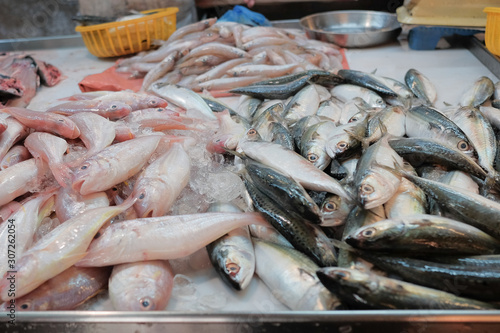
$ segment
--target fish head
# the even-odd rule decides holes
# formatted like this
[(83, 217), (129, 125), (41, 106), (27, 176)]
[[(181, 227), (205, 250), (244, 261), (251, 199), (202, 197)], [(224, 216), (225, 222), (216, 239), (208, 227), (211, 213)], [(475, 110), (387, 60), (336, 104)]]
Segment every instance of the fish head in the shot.
[(390, 220), (383, 220), (360, 228), (350, 235), (345, 238), (346, 243), (356, 248), (366, 249), (371, 248), (383, 248), (393, 240), (398, 238), (406, 231), (406, 225), (400, 221)]
[(148, 108), (165, 108), (167, 105), (168, 107), (168, 102), (164, 99), (159, 97), (150, 95), (151, 96), (148, 96), (146, 101), (147, 107)]
[(335, 194), (329, 194), (325, 199), (321, 205), (321, 213), (323, 220), (322, 226), (340, 226), (344, 224), (347, 217), (352, 209), (354, 204), (347, 201), (341, 197)]
[(304, 157), (315, 166), (321, 170), (323, 170), (329, 165), (331, 161), (331, 157), (329, 156), (321, 143), (315, 140), (310, 141), (305, 143), (306, 147)]
[(94, 191), (93, 188), (95, 184), (100, 182), (101, 178), (106, 176), (107, 171), (109, 171), (109, 168), (106, 168), (106, 164), (104, 160), (87, 160), (79, 166), (73, 173), (72, 186), (73, 190), (83, 195), (90, 194), (98, 191)]
[(111, 120), (115, 120), (120, 119), (130, 114), (132, 110), (131, 106), (125, 103), (117, 101), (101, 101), (98, 107), (101, 111), (101, 115)]
[(145, 181), (146, 182), (137, 183), (131, 196), (137, 198), (137, 200), (134, 205), (134, 208), (136, 212), (138, 217), (142, 218), (149, 217), (157, 217), (165, 215), (170, 207), (165, 204), (165, 193), (162, 189), (158, 188), (157, 183)]
[(230, 246), (219, 251), (216, 259), (218, 263), (219, 272), (222, 278), (229, 284), (237, 290), (242, 290), (246, 288), (251, 281), (253, 275), (255, 270), (255, 258), (252, 254), (236, 249), (232, 249)]
[(377, 279), (372, 279), (372, 275), (362, 270), (345, 268), (335, 267), (328, 267), (324, 268), (320, 268), (317, 272), (317, 276), (326, 288), (333, 292), (342, 288), (343, 287), (351, 287), (361, 294), (366, 293), (370, 293), (378, 288), (378, 284)]
[(399, 186), (401, 179), (395, 176), (388, 171), (379, 169), (377, 172), (371, 172), (361, 181), (358, 187), (357, 192), (358, 199), (364, 209), (371, 209), (379, 206), (387, 202), (396, 192)]
[(51, 115), (53, 115), (54, 125), (58, 130), (58, 134), (66, 138), (73, 139), (77, 139), (80, 135), (80, 131), (77, 125), (68, 117), (61, 115), (55, 114), (55, 113)]
[(223, 134), (221, 135), (216, 135), (211, 141), (207, 143), (206, 148), (208, 152), (213, 153), (217, 153), (222, 154), (229, 150), (234, 150), (237, 148), (240, 138), (241, 137), (233, 134)]

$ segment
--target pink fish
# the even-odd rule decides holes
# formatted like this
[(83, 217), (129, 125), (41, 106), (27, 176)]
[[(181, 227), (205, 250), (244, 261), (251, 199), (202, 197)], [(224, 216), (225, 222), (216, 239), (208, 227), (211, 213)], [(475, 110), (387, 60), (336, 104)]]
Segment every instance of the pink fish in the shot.
[[(71, 266), (71, 267), (47, 281), (31, 292), (15, 300), (15, 311), (36, 311), (59, 310), (72, 310), (74, 309), (106, 288), (111, 272), (111, 267), (91, 267), (87, 268)], [(0, 306), (0, 311), (8, 311), (7, 302)]]
[(0, 134), (0, 159), (3, 159), (7, 153), (13, 146), (17, 142), (25, 138), (28, 134), (29, 129), (14, 118), (11, 117), (6, 118), (7, 128), (4, 132)]
[(73, 189), (84, 195), (107, 190), (113, 186), (128, 179), (139, 171), (144, 166), (155, 150), (163, 135), (149, 135), (119, 143), (108, 147), (84, 161), (74, 173), (73, 182)]
[(137, 261), (161, 259), (165, 260), (183, 257), (193, 253), (230, 231), (243, 226), (251, 224), (269, 225), (260, 213), (203, 213), (187, 215), (168, 216), (130, 220), (112, 224), (102, 232), (101, 236), (93, 241), (89, 247), (87, 256), (78, 262), (77, 266), (104, 266)]
[(107, 119), (97, 114), (82, 112), (73, 115), (69, 117), (77, 126), (81, 132), (79, 137), (83, 142), (87, 150), (83, 155), (69, 163), (69, 166), (76, 166), (83, 162), (86, 159), (94, 155), (110, 145), (115, 138), (115, 124)]
[(91, 92), (74, 95), (70, 98), (76, 101), (84, 102), (85, 100), (90, 101), (97, 101), (111, 103), (118, 102), (126, 104), (130, 106), (132, 111), (134, 111), (149, 108), (162, 108), (168, 105), (167, 101), (159, 97), (153, 95), (142, 93), (137, 93), (126, 90), (117, 92), (111, 91), (105, 91)]
[(123, 119), (125, 122), (131, 126), (138, 126), (141, 128), (150, 128), (157, 131), (176, 129), (182, 130), (193, 129), (192, 127), (188, 126), (187, 122), (193, 122), (194, 120), (181, 115), (179, 112), (163, 108), (150, 108), (132, 112), (130, 115)]
[(31, 154), (37, 161), (42, 160), (48, 164), (51, 171), (57, 181), (61, 186), (65, 187), (71, 182), (71, 171), (67, 165), (63, 161), (63, 156), (68, 149), (68, 145), (66, 140), (45, 132), (32, 132), (25, 140), (24, 144)]
[[(16, 258), (20, 258), (25, 251), (32, 245), (34, 235), (43, 218), (51, 214), (54, 203), (54, 196), (55, 192), (53, 190), (32, 196), (27, 200), (13, 213), (8, 218), (8, 222), (0, 224), (0, 243), (5, 245), (6, 251), (0, 252), (0, 275), (4, 275), (6, 271), (10, 270), (10, 264), (15, 264), (15, 257), (13, 262), (8, 260), (12, 258), (8, 255), (7, 244), (15, 244), (12, 248), (16, 254)], [(16, 231), (13, 234), (11, 229)], [(11, 224), (9, 221), (13, 221)], [(11, 228), (13, 224), (14, 228)]]
[(57, 193), (55, 204), (55, 208), (56, 214), (60, 222), (63, 222), (72, 218), (90, 209), (109, 206), (110, 204), (107, 194), (104, 192), (99, 192), (90, 194), (84, 196), (75, 191), (70, 187), (61, 187)]
[(54, 86), (58, 83), (65, 78), (62, 74), (60, 70), (56, 67), (46, 62), (42, 61), (38, 59), (34, 59), (36, 62), (38, 69), (38, 73), (40, 77), (43, 84), (50, 87)]
[(190, 174), (190, 159), (180, 143), (174, 143), (172, 147), (164, 154), (155, 159), (156, 160), (147, 166), (137, 179), (135, 183), (133, 196), (138, 199), (134, 207), (139, 217), (156, 217), (165, 215), (171, 208), (174, 202), (188, 183)]
[(115, 120), (122, 118), (128, 115), (133, 110), (130, 106), (120, 101), (105, 101), (90, 99), (92, 100), (77, 100), (64, 103), (57, 105), (46, 110), (46, 112), (64, 115), (71, 115), (76, 113), (85, 112), (95, 113), (108, 119)]
[(35, 111), (23, 108), (13, 107), (8, 107), (1, 110), (9, 114), (25, 126), (32, 128), (38, 131), (47, 132), (59, 135), (66, 138), (72, 139), (76, 138), (81, 134), (76, 124), (67, 117), (47, 112), (43, 112)]
[[(78, 215), (62, 224), (51, 231), (20, 257), (15, 264), (16, 274), (16, 286), (15, 297), (20, 297), (25, 295), (32, 291), (46, 281), (54, 277), (72, 266), (80, 259), (85, 256), (86, 249), (102, 225), (115, 216), (129, 208), (134, 202), (134, 200), (128, 200), (121, 205), (117, 206), (95, 208)], [(13, 298), (11, 293), (9, 296), (10, 283), (7, 279), (7, 272), (0, 282), (0, 295), (3, 301), (7, 301)]]
[(45, 176), (48, 170), (48, 166), (44, 163), (43, 165), (37, 165), (34, 158), (18, 163), (15, 168), (10, 168), (0, 171), (0, 206), (8, 203), (17, 197), (26, 193), (34, 189), (37, 185), (37, 181), (41, 178)]
[(114, 266), (109, 282), (109, 295), (114, 308), (120, 311), (155, 311), (164, 310), (170, 298), (173, 286), (174, 273), (168, 261), (158, 260), (151, 260), (151, 261), (128, 263)]
[(22, 145), (16, 145), (11, 148), (0, 162), (0, 170), (3, 170), (27, 159), (31, 158), (31, 155), (26, 147)]

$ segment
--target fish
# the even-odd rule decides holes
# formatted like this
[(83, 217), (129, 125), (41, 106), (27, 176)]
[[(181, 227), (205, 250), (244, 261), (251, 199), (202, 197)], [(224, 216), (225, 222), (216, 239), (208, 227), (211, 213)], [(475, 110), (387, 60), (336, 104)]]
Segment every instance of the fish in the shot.
[(42, 160), (47, 163), (53, 175), (59, 184), (63, 187), (68, 186), (71, 180), (71, 171), (62, 158), (68, 149), (68, 143), (63, 139), (49, 133), (41, 132), (33, 132), (25, 139), (24, 144), (31, 154), (37, 161)]
[[(48, 191), (31, 197), (20, 204), (16, 211), (15, 211), (6, 218), (4, 223), (0, 224), (0, 240), (7, 250), (11, 249), (0, 254), (2, 261), (0, 265), (0, 274), (3, 276), (7, 271), (11, 271), (15, 267), (16, 259), (21, 257), (31, 246), (33, 242), (34, 235), (42, 220), (51, 213), (54, 205), (54, 191)], [(11, 257), (13, 252), (16, 257)]]
[(358, 161), (354, 178), (354, 185), (356, 189), (358, 201), (364, 209), (371, 209), (386, 203), (397, 191), (400, 185), (401, 180), (400, 176), (386, 169), (386, 167), (393, 167), (394, 164), (399, 165), (403, 165), (403, 159), (389, 146), (387, 137), (366, 148), (365, 152)]
[(244, 160), (246, 173), (251, 179), (254, 184), (268, 197), (276, 202), (280, 203), (280, 207), (288, 212), (304, 219), (313, 224), (322, 224), (322, 219), (320, 209), (307, 193), (306, 190), (291, 177), (281, 173), (277, 170), (255, 161), (245, 158)]
[(382, 98), (376, 93), (366, 88), (360, 87), (355, 85), (347, 84), (341, 84), (332, 88), (330, 92), (332, 96), (338, 99), (343, 102), (346, 102), (355, 98), (359, 97), (371, 107), (374, 108), (383, 108), (387, 105)]
[(39, 75), (41, 83), (49, 87), (52, 87), (56, 85), (66, 77), (62, 73), (58, 68), (51, 64), (33, 57), (31, 57), (35, 60), (37, 68), (37, 74)]
[(383, 220), (359, 229), (344, 239), (348, 244), (357, 248), (379, 251), (391, 251), (408, 253), (429, 254), (435, 253), (448, 254), (458, 253), (467, 254), (493, 254), (499, 250), (500, 242), (484, 232), (470, 225), (448, 218), (425, 214), (416, 214), (414, 215), (407, 215), (396, 218)]
[(436, 139), (454, 147), (463, 152), (471, 157), (475, 156), (476, 152), (470, 140), (460, 127), (451, 120), (436, 109), (422, 105), (421, 106), (413, 107), (406, 111), (406, 120), (405, 124), (406, 130), (406, 135), (409, 137), (422, 137)]
[(385, 212), (388, 219), (394, 219), (408, 215), (421, 214), (425, 214), (427, 211), (427, 198), (424, 191), (405, 178), (403, 178), (395, 195), (388, 200), (384, 205)]
[(312, 260), (300, 252), (288, 247), (285, 247), (254, 238), (256, 261), (256, 273), (277, 299), (293, 311), (311, 311), (334, 310), (341, 307), (340, 301), (323, 286), (318, 279), (315, 273), (319, 268)]
[(73, 172), (72, 187), (73, 189), (83, 195), (104, 191), (121, 182), (125, 181), (140, 170), (146, 163), (157, 147), (161, 139), (162, 135), (149, 135), (122, 142), (108, 147), (96, 154), (90, 157), (78, 166), (77, 170)]
[(328, 266), (336, 264), (336, 253), (334, 248), (325, 234), (319, 227), (309, 223), (302, 218), (288, 212), (280, 207), (280, 204), (268, 197), (264, 192), (260, 190), (258, 185), (253, 182), (251, 178), (242, 173), (246, 189), (251, 199), (256, 210), (260, 212), (268, 223), (274, 227), (295, 249), (305, 254), (320, 266)]
[(316, 114), (319, 107), (320, 97), (317, 90), (314, 85), (307, 85), (298, 92), (286, 106), (284, 110), (282, 115), (286, 122), (289, 126), (293, 124), (303, 117)]
[(500, 286), (500, 271), (498, 268), (485, 270), (481, 267), (435, 263), (431, 261), (411, 258), (403, 258), (379, 255), (375, 256), (368, 253), (361, 252), (360, 256), (385, 271), (402, 277), (405, 281), (427, 287), (445, 291), (455, 294), (459, 296), (468, 297), (483, 301), (498, 301), (497, 291)]
[(437, 96), (437, 92), (435, 87), (433, 83), (422, 73), (415, 69), (411, 68), (406, 72), (405, 77), (405, 82), (415, 96), (424, 101), (426, 105), (432, 106), (436, 102)]
[(70, 116), (69, 117), (78, 127), (80, 131), (79, 139), (83, 142), (87, 150), (84, 154), (73, 160), (68, 163), (69, 166), (73, 167), (78, 165), (88, 158), (96, 154), (113, 143), (116, 136), (115, 123), (113, 123), (104, 117), (97, 114), (81, 112)]
[[(244, 226), (233, 230), (207, 245), (206, 247), (211, 263), (224, 282), (236, 290), (242, 290), (246, 289), (252, 280), (255, 270), (255, 256), (254, 249), (248, 226)], [(208, 208), (207, 212), (243, 212), (236, 205), (229, 203), (213, 203)]]
[[(174, 66), (176, 61), (180, 58), (181, 54), (177, 51), (174, 51), (157, 64), (150, 70), (147, 73), (144, 78), (140, 91), (145, 93), (149, 89), (152, 84), (163, 76), (167, 73), (171, 71)], [(159, 105), (155, 107), (160, 107)]]
[(332, 159), (347, 155), (361, 146), (361, 143), (365, 135), (368, 122), (368, 118), (366, 116), (365, 118), (352, 122), (337, 126), (338, 127), (329, 133), (325, 147), (326, 154)]
[[(129, 220), (112, 224), (103, 231), (99, 238), (95, 239), (89, 247), (87, 255), (78, 262), (77, 266), (87, 267), (116, 265), (122, 263), (160, 259), (165, 260), (176, 259), (193, 253), (230, 231), (242, 226), (250, 224), (268, 224), (259, 213), (198, 213), (198, 214), (163, 216)], [(166, 248), (165, 244), (170, 244)]]
[(29, 129), (24, 125), (18, 121), (14, 118), (9, 116), (5, 120), (7, 127), (5, 131), (0, 134), (0, 159), (4, 158), (9, 150), (14, 146), (14, 144), (23, 139), (29, 134)]
[(32, 128), (38, 131), (47, 132), (58, 135), (68, 139), (75, 139), (80, 135), (80, 131), (74, 122), (65, 116), (47, 112), (35, 111), (23, 108), (13, 107), (6, 107), (8, 108), (1, 109), (1, 111), (9, 114), (25, 126)]
[(384, 95), (393, 96), (398, 96), (392, 89), (387, 86), (376, 76), (372, 74), (366, 73), (360, 71), (349, 69), (340, 69), (337, 74), (346, 80), (348, 83), (358, 85), (372, 90)]
[(391, 106), (393, 107), (388, 107), (382, 110), (371, 117), (370, 118), (366, 130), (366, 138), (365, 142), (369, 143), (377, 141), (385, 134), (389, 134), (396, 137), (401, 137), (405, 135), (406, 131), (405, 122), (406, 118), (402, 107), (396, 106)]
[(306, 189), (320, 191), (324, 191), (336, 194), (348, 200), (352, 199), (351, 195), (334, 179), (313, 165), (306, 159), (300, 155), (278, 144), (261, 141), (252, 141), (251, 137), (256, 134), (254, 129), (248, 129), (246, 136), (247, 140), (240, 140), (239, 149), (247, 156), (263, 164), (270, 166), (283, 173), (289, 175), (302, 185)]
[(37, 182), (43, 177), (45, 177), (48, 171), (48, 165), (44, 163), (37, 165), (34, 158), (27, 159), (29, 160), (18, 163), (15, 168), (10, 168), (0, 171), (0, 187), (2, 190), (0, 193), (0, 206), (7, 204), (19, 196), (31, 191), (37, 187)]
[(216, 116), (215, 116), (210, 108), (202, 98), (202, 97), (190, 90), (186, 88), (177, 85), (169, 84), (153, 84), (152, 87), (152, 92), (160, 96), (173, 104), (181, 106), (187, 110), (193, 109), (197, 111), (200, 117), (205, 118), (209, 120), (216, 120)]
[[(88, 267), (90, 268), (72, 266), (63, 272), (48, 280), (31, 292), (21, 297), (15, 299), (15, 307), (16, 311), (38, 311), (73, 310), (106, 288), (111, 272), (111, 267)], [(6, 302), (0, 308), (1, 311), (8, 311)]]
[[(102, 225), (115, 216), (129, 208), (134, 202), (134, 200), (128, 200), (121, 205), (108, 207), (94, 208), (76, 216), (55, 228), (46, 235), (18, 259), (15, 265), (16, 272), (16, 289), (15, 296), (18, 297), (24, 296), (48, 280), (74, 265), (78, 261), (86, 255), (86, 251), (91, 241)], [(9, 293), (9, 283), (5, 275), (0, 284), (0, 295), (2, 300), (7, 301), (13, 298), (11, 293)]]
[(344, 225), (348, 215), (352, 210), (354, 206), (354, 202), (347, 202), (337, 195), (333, 194), (328, 194), (325, 198), (320, 207), (323, 221), (322, 220), (321, 226), (326, 227), (338, 227)]
[(8, 73), (10, 77), (15, 78), (24, 89), (23, 90), (22, 96), (10, 99), (5, 104), (6, 107), (14, 107), (23, 108), (28, 106), (31, 101), (35, 96), (41, 80), (37, 74), (38, 68), (34, 59), (30, 55), (23, 57), (15, 58), (12, 62), (9, 67)]
[(306, 158), (314, 165), (321, 170), (324, 170), (331, 163), (331, 158), (327, 152), (327, 143), (332, 131), (336, 130), (336, 126), (333, 121), (323, 121), (308, 127), (301, 138), (300, 152), (302, 156)]
[(23, 145), (15, 145), (9, 150), (0, 162), (0, 170), (3, 170), (13, 166), (18, 163), (26, 160), (32, 157), (27, 148)]
[(206, 147), (209, 152), (216, 153), (223, 153), (227, 150), (233, 150), (237, 148), (240, 138), (243, 137), (250, 126), (247, 121), (240, 117), (231, 117), (229, 111), (222, 111), (224, 112), (217, 113), (216, 116), (219, 122), (219, 128), (214, 134), (211, 140), (207, 143)]
[(469, 87), (465, 91), (462, 95), (460, 100), (459, 105), (463, 107), (477, 107), (482, 104), (486, 101), (490, 99), (493, 94), (495, 90), (495, 86), (491, 79), (485, 76), (483, 76), (478, 79)]
[[(109, 281), (109, 296), (114, 309), (120, 311), (160, 311), (165, 309), (169, 301), (173, 289), (174, 279), (174, 273), (168, 261), (162, 260), (146, 260), (148, 261), (118, 264), (114, 266)], [(93, 267), (88, 267), (85, 269), (90, 269)], [(81, 270), (86, 267), (80, 267)]]
[(197, 22), (181, 27), (175, 31), (171, 34), (168, 40), (169, 43), (172, 43), (174, 41), (182, 39), (182, 38), (191, 33), (196, 32), (202, 31), (212, 26), (216, 23), (217, 19), (215, 18), (208, 18), (210, 19), (201, 20)]
[[(336, 294), (341, 300), (350, 304), (361, 305), (365, 307), (377, 309), (434, 309), (491, 310), (496, 308), (488, 303), (461, 297), (445, 292), (381, 276), (355, 269), (329, 267), (317, 270), (317, 276), (327, 289)], [(337, 291), (341, 288), (342, 292)]]
[(498, 229), (498, 223), (500, 223), (500, 204), (494, 201), (477, 194), (455, 187), (449, 186), (440, 182), (429, 180), (407, 173), (403, 173), (404, 177), (410, 180), (422, 189), (427, 195), (435, 200), (438, 205), (445, 208), (458, 219), (475, 227), (500, 240), (500, 232)]
[(135, 182), (132, 196), (137, 198), (134, 208), (138, 217), (159, 217), (165, 215), (172, 207), (175, 201), (182, 191), (187, 185), (190, 177), (191, 161), (181, 144), (176, 142), (172, 146), (166, 153), (160, 155), (141, 172)]
[(48, 108), (46, 112), (69, 116), (78, 113), (82, 112), (95, 113), (111, 120), (116, 120), (127, 116), (133, 110), (129, 105), (119, 101), (102, 101), (98, 99), (83, 99), (81, 100), (76, 100), (59, 104), (55, 106)]
[(292, 81), (283, 83), (269, 84), (266, 82), (262, 83), (261, 84), (262, 80), (246, 86), (235, 88), (228, 91), (234, 93), (246, 95), (257, 98), (262, 99), (285, 99), (296, 94), (296, 93), (302, 89), (307, 85), (309, 78), (308, 76), (301, 76), (296, 79)]
[(110, 206), (110, 200), (105, 192), (98, 192), (86, 195), (82, 195), (75, 191), (70, 187), (61, 187), (57, 192), (55, 203), (55, 212), (60, 222), (66, 221), (90, 209)]
[(434, 139), (433, 138), (401, 138), (389, 140), (389, 144), (399, 155), (412, 164), (412, 166), (417, 167), (425, 163), (432, 163), (441, 165), (449, 168), (463, 171), (484, 180), (488, 177), (487, 172), (478, 165), (475, 160), (468, 155), (444, 142)]

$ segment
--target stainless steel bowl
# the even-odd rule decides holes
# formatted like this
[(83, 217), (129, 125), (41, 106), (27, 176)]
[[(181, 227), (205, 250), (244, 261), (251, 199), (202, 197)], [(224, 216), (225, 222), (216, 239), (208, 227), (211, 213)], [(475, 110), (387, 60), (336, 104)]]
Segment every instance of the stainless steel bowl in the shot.
[(309, 38), (333, 43), (342, 47), (365, 47), (372, 46), (388, 42), (395, 39), (401, 31), (401, 27), (395, 14), (374, 11), (356, 10), (344, 10), (340, 11), (333, 11), (315, 14), (304, 17), (299, 21)]

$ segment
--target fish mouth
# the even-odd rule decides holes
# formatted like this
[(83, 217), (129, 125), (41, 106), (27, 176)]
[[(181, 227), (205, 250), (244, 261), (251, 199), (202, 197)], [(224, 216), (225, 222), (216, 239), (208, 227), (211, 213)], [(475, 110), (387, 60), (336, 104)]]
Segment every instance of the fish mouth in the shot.
[(72, 189), (76, 191), (77, 192), (82, 194), (81, 191), (83, 185), (85, 181), (84, 179), (82, 179), (74, 181), (72, 185)]

